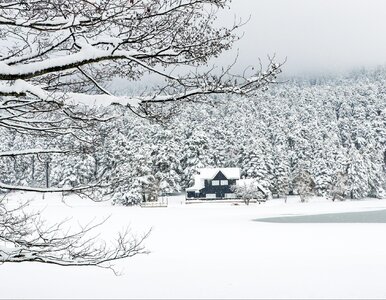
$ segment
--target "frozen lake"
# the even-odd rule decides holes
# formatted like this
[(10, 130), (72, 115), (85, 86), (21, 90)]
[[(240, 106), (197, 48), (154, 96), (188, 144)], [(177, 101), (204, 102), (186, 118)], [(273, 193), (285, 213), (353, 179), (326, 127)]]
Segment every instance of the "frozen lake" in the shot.
[[(0, 266), (1, 298), (82, 298), (105, 299), (136, 298), (155, 299), (218, 298), (224, 299), (255, 298), (308, 298), (386, 298), (386, 252), (385, 225), (386, 200), (370, 199), (362, 201), (333, 202), (320, 198), (312, 199), (306, 203), (300, 203), (298, 198), (289, 198), (286, 204), (283, 199), (275, 199), (262, 204), (240, 205), (213, 203), (185, 205), (183, 196), (169, 197), (169, 208), (147, 208), (112, 206), (108, 203), (94, 203), (84, 199), (69, 198), (65, 200), (51, 196), (44, 199), (35, 199), (32, 209), (43, 209), (42, 216), (50, 222), (57, 222), (69, 216), (83, 224), (95, 218), (100, 219), (110, 216), (109, 221), (100, 228), (101, 234), (111, 240), (116, 232), (127, 226), (131, 227), (134, 234), (140, 234), (152, 227), (152, 232), (145, 244), (150, 253), (117, 262), (116, 267), (122, 276), (115, 276), (112, 271), (95, 268), (70, 267), (66, 268), (35, 263), (15, 264), (4, 264)], [(37, 198), (28, 194), (16, 194), (15, 198)]]
[(340, 213), (322, 214), (312, 215), (290, 216), (279, 217), (267, 218), (256, 219), (255, 221), (259, 222), (282, 223), (386, 223), (386, 210), (375, 210), (377, 211), (354, 212)]

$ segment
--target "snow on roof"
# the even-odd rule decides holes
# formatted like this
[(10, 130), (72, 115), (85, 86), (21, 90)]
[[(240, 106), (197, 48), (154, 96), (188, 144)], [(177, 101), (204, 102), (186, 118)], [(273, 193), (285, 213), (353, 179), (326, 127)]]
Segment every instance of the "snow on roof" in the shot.
[(201, 178), (206, 179), (212, 179), (221, 171), (227, 179), (239, 179), (240, 177), (240, 168), (201, 168), (203, 169), (198, 169)]
[(204, 188), (205, 186), (204, 179), (200, 177), (202, 176), (200, 175), (199, 174), (194, 176), (194, 186), (191, 187), (186, 189), (186, 191), (198, 191)]
[(205, 180), (212, 179), (221, 171), (227, 179), (239, 179), (240, 177), (240, 168), (202, 168), (197, 170), (200, 173), (194, 176), (194, 182), (195, 180), (194, 186), (193, 186), (189, 188), (185, 190), (187, 191), (197, 191), (203, 189), (205, 186)]

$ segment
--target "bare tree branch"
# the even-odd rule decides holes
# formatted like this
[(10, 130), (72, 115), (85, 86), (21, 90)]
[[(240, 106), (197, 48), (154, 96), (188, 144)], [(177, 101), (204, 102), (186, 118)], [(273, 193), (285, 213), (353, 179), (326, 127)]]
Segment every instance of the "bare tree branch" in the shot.
[(72, 230), (70, 232), (69, 220), (65, 220), (59, 223), (47, 226), (45, 222), (41, 220), (39, 214), (28, 214), (24, 212), (27, 203), (13, 209), (9, 209), (0, 201), (0, 263), (5, 263), (10, 262), (14, 263), (29, 262), (34, 262), (64, 266), (97, 266), (105, 268), (113, 268), (113, 262), (122, 259), (134, 256), (134, 255), (148, 253), (144, 248), (144, 241), (150, 235), (150, 230), (139, 238), (133, 236), (128, 229), (118, 234), (114, 243), (108, 245), (102, 240), (98, 239), (98, 236), (93, 234), (96, 229), (101, 227), (108, 219), (98, 222), (90, 222), (76, 231)]

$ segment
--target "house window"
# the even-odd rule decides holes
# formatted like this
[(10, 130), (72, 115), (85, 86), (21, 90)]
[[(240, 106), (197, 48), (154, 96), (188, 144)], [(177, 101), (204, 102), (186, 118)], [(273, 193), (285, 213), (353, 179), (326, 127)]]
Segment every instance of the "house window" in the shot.
[(216, 194), (206, 194), (206, 198), (209, 199), (215, 199), (216, 198)]
[(212, 186), (219, 186), (220, 185), (220, 181), (218, 180), (213, 180), (212, 182)]
[(221, 185), (223, 186), (228, 185), (228, 180), (221, 180), (220, 182), (220, 186)]
[(236, 199), (236, 194), (232, 193), (225, 193), (225, 198), (228, 199)]

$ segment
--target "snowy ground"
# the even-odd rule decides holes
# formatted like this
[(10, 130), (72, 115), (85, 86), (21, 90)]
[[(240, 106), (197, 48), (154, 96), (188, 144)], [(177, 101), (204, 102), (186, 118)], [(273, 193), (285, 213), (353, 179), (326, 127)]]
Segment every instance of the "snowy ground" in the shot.
[[(85, 222), (96, 217), (102, 220), (105, 216), (112, 215), (103, 228), (107, 232), (118, 230), (130, 224), (136, 234), (143, 232), (152, 227), (153, 231), (146, 244), (151, 253), (119, 262), (116, 268), (124, 273), (117, 277), (111, 271), (97, 268), (83, 268), (61, 267), (32, 263), (0, 265), (0, 298), (386, 298), (386, 223), (310, 223), (308, 219), (298, 222), (287, 222), (285, 217), (330, 213), (363, 212), (386, 209), (386, 200), (332, 202), (322, 199), (314, 199), (307, 203), (299, 203), (298, 199), (292, 198), (286, 203), (281, 199), (248, 206), (225, 204), (184, 204), (183, 197), (171, 197), (167, 208), (112, 207), (107, 203), (97, 203), (73, 198), (67, 199), (65, 204), (51, 195), (44, 200), (38, 198), (32, 205), (33, 209), (45, 208), (43, 215), (52, 221), (59, 221), (66, 216), (72, 216)], [(262, 222), (255, 219), (280, 217), (280, 222)], [(13, 197), (32, 198), (32, 194), (17, 194)]]

